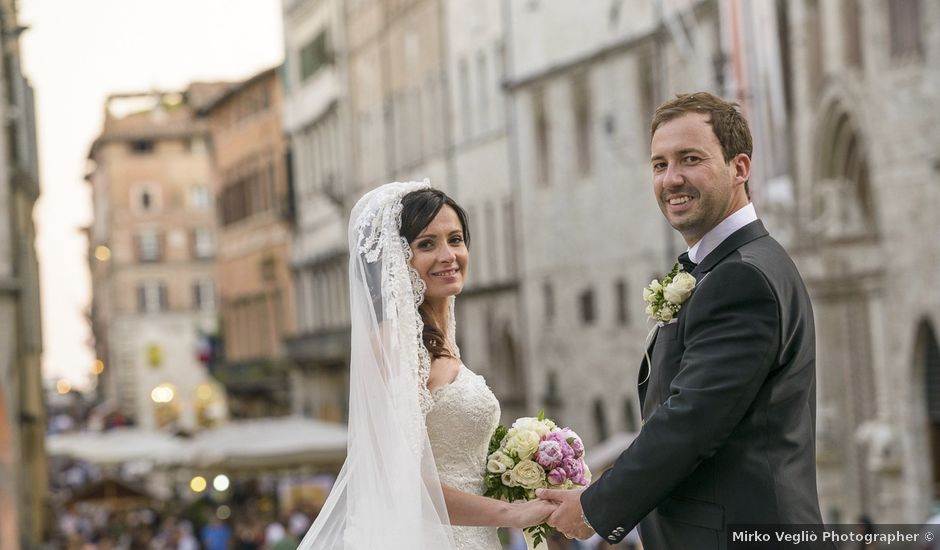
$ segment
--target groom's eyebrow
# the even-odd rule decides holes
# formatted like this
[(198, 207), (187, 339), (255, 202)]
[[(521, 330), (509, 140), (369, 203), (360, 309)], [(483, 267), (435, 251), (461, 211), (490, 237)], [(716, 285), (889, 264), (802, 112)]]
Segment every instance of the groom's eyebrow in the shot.
[[(684, 156), (688, 154), (693, 153), (701, 155), (705, 154), (704, 150), (699, 148), (691, 147), (677, 150), (675, 154), (680, 157)], [(659, 160), (665, 160), (665, 155), (661, 154), (656, 154), (651, 157), (650, 162), (653, 162)]]

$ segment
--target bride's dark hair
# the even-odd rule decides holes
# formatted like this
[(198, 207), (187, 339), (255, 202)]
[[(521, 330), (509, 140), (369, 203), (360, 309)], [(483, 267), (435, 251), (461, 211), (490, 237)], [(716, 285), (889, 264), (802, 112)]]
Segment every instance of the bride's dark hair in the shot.
[[(469, 248), (470, 240), (468, 217), (464, 209), (457, 204), (453, 199), (438, 189), (424, 189), (405, 194), (402, 199), (401, 228), (400, 234), (410, 243), (429, 225), (444, 206), (449, 206), (456, 212), (462, 228), (465, 245)], [(452, 351), (447, 349), (443, 327), (438, 327), (431, 316), (429, 306), (424, 302), (419, 309), (424, 325), (422, 337), (425, 346), (433, 359), (440, 357), (453, 357)]]

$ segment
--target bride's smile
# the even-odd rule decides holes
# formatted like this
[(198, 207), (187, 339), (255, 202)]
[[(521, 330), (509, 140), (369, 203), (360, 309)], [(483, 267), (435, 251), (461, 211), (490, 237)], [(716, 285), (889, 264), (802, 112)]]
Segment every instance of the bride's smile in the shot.
[(454, 209), (448, 205), (444, 205), (430, 223), (410, 244), (413, 253), (412, 264), (427, 286), (425, 299), (430, 302), (458, 294), (462, 291), (466, 274), (469, 256), (464, 235), (463, 225)]

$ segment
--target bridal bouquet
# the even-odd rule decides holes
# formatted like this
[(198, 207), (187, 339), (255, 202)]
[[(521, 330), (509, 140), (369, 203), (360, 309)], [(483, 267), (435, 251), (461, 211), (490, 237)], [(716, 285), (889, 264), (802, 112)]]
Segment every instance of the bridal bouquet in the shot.
[[(490, 442), (484, 481), (484, 495), (509, 501), (534, 499), (536, 488), (569, 489), (587, 486), (591, 480), (591, 474), (584, 461), (584, 448), (581, 438), (569, 428), (560, 428), (552, 421), (544, 417), (544, 412), (540, 412), (538, 417), (522, 417), (515, 421), (510, 428), (498, 426)], [(546, 539), (550, 529), (547, 523), (524, 529), (536, 547)]]

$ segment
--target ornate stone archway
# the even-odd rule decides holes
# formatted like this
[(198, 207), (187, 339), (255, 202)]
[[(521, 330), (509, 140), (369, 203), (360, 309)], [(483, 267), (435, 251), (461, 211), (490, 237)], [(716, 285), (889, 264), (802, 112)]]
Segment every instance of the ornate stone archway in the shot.
[(925, 419), (923, 435), (927, 458), (927, 472), (930, 476), (930, 490), (927, 496), (935, 501), (940, 500), (940, 347), (934, 327), (928, 320), (922, 320), (918, 327), (914, 351), (914, 377), (914, 391), (920, 394), (914, 396), (915, 405), (920, 408)]
[(825, 242), (834, 242), (859, 239), (876, 239), (879, 234), (875, 205), (870, 186), (867, 144), (860, 133), (852, 115), (839, 100), (831, 102), (823, 117), (817, 133), (811, 195), (809, 230), (814, 236)]

